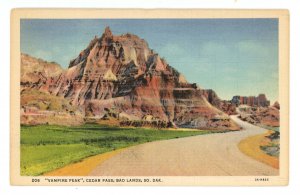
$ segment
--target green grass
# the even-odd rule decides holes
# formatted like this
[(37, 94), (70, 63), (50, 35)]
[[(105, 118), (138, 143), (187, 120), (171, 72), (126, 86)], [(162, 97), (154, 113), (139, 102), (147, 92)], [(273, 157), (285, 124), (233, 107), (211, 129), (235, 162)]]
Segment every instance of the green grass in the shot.
[(123, 128), (93, 124), (87, 124), (75, 127), (71, 127), (51, 125), (27, 126), (21, 126), (21, 175), (33, 176), (42, 174), (61, 167), (71, 163), (77, 162), (87, 157), (130, 146), (152, 141), (177, 138), (197, 135), (211, 133), (211, 131), (174, 131), (160, 130), (141, 128)]

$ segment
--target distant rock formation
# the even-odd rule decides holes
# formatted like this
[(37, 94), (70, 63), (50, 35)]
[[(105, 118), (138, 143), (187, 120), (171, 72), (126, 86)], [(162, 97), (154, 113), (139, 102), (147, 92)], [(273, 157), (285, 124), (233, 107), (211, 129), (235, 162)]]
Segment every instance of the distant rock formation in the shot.
[[(201, 129), (230, 129), (234, 130), (241, 129), (222, 110), (229, 113), (232, 108), (222, 101), (220, 103), (216, 95), (211, 91), (207, 91), (200, 89), (195, 83), (188, 83), (184, 76), (170, 65), (154, 51), (148, 47), (147, 42), (135, 35), (129, 34), (125, 34), (118, 36), (112, 34), (111, 30), (107, 27), (100, 38), (95, 37), (89, 44), (75, 59), (71, 60), (68, 69), (64, 71), (55, 68), (55, 74), (48, 75), (42, 73), (43, 76), (37, 85), (38, 77), (35, 82), (22, 82), (23, 78), (21, 78), (21, 84), (23, 90), (36, 90), (45, 92), (53, 96), (62, 98), (70, 102), (73, 107), (77, 107), (85, 118), (96, 118), (108, 120), (114, 118), (126, 125), (138, 125), (148, 124), (152, 125), (159, 124), (164, 127), (183, 127)], [(31, 69), (22, 75), (28, 75)]]
[(279, 110), (280, 110), (280, 105), (278, 101), (275, 101), (273, 105), (271, 106), (273, 107)]
[(233, 97), (231, 101), (231, 103), (238, 106), (240, 105), (257, 106), (262, 107), (266, 107), (270, 106), (270, 101), (268, 100), (267, 99), (265, 94), (259, 94), (257, 97), (253, 96), (238, 96), (238, 95)]
[(214, 90), (210, 89), (206, 89), (202, 90), (203, 95), (207, 100), (207, 101), (220, 110), (221, 110), (229, 115), (233, 115), (237, 114), (236, 109), (236, 105), (231, 103), (230, 101), (222, 100), (220, 99)]

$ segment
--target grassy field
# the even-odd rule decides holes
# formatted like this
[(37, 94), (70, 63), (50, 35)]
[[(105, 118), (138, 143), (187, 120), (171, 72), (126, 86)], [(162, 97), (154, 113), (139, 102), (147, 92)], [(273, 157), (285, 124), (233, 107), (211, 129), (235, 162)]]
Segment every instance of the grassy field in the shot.
[(94, 124), (86, 124), (86, 125), (74, 127), (70, 127), (51, 125), (27, 126), (21, 126), (21, 175), (33, 176), (40, 175), (72, 163), (78, 162), (87, 157), (130, 146), (152, 141), (177, 138), (197, 135), (210, 133), (210, 131), (176, 131), (160, 130), (140, 128), (123, 128)]

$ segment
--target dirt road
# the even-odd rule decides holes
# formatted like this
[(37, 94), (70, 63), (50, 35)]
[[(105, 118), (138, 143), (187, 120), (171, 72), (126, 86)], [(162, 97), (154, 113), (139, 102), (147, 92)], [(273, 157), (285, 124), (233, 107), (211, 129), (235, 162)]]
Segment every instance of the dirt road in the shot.
[(264, 133), (267, 130), (242, 121), (235, 116), (230, 117), (245, 130), (233, 132), (203, 135), (177, 139), (160, 141), (138, 145), (127, 149), (105, 161), (94, 169), (90, 174), (96, 176), (157, 176), (241, 176), (278, 175), (280, 171), (251, 158), (242, 153), (237, 146), (240, 141), (250, 136)]

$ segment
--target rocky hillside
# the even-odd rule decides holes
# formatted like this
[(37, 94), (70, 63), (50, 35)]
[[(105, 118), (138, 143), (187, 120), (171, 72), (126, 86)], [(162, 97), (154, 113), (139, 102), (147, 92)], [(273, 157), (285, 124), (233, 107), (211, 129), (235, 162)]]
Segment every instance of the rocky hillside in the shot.
[(49, 85), (63, 76), (64, 71), (58, 63), (52, 62), (48, 62), (41, 59), (35, 58), (26, 54), (21, 54), (21, 78), (20, 82), (21, 92), (20, 91), (21, 99), (21, 124), (27, 124), (31, 125), (40, 124), (47, 124), (76, 125), (83, 123), (83, 118), (82, 114), (78, 111), (78, 107), (71, 105), (70, 101), (63, 97), (51, 95), (49, 91)]
[(240, 108), (241, 112), (239, 116), (242, 120), (246, 121), (253, 124), (262, 125), (272, 127), (279, 127), (280, 125), (280, 106), (278, 102), (276, 102), (273, 106), (265, 107), (249, 107)]
[(220, 110), (221, 110), (229, 115), (233, 115), (237, 114), (236, 110), (236, 106), (229, 101), (223, 100), (220, 99), (214, 90), (210, 89), (206, 89), (202, 90), (202, 92), (203, 96), (207, 99), (208, 102)]
[[(183, 75), (172, 67), (162, 58), (156, 52), (149, 48), (147, 42), (135, 35), (129, 34), (124, 34), (119, 36), (113, 35), (110, 29), (107, 27), (101, 37), (95, 37), (86, 48), (75, 59), (71, 60), (68, 69), (63, 71), (59, 68), (53, 68), (50, 75), (47, 70), (30, 73), (32, 69), (22, 72), (21, 85), (23, 89), (28, 88), (46, 92), (55, 97), (61, 97), (69, 101), (72, 106), (76, 106), (85, 118), (94, 118), (106, 120), (115, 119), (122, 122), (121, 124), (146, 124), (163, 124), (168, 127), (184, 127), (202, 129), (206, 128), (217, 129), (239, 129), (224, 112), (213, 106), (202, 90), (195, 84), (187, 82)], [(34, 80), (26, 79), (29, 73), (33, 76)]]
[(62, 70), (61, 66), (54, 62), (48, 62), (41, 59), (38, 59), (30, 56), (26, 54), (21, 54), (21, 90), (28, 88), (36, 88), (42, 90), (46, 86), (48, 82), (54, 79), (63, 73), (63, 68)]

